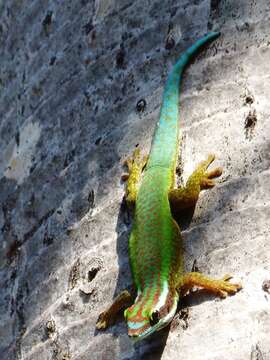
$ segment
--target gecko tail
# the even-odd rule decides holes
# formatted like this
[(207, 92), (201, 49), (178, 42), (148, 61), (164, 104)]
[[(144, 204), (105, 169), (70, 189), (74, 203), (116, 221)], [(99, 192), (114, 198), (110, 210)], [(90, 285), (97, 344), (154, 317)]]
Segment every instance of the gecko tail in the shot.
[[(172, 70), (172, 73), (176, 73), (181, 76), (181, 73), (188, 64), (195, 54), (206, 44), (214, 40), (219, 37), (221, 33), (219, 32), (211, 32), (199, 39), (191, 46), (185, 51), (179, 59), (174, 66)], [(166, 86), (164, 91), (165, 92), (166, 90)]]
[(153, 138), (150, 155), (147, 165), (147, 169), (154, 166), (159, 166), (173, 169), (175, 166), (178, 152), (179, 136), (179, 124), (178, 120), (179, 112), (179, 100), (180, 86), (182, 74), (185, 68), (196, 53), (206, 44), (217, 38), (221, 34), (218, 32), (211, 32), (198, 40), (190, 47), (186, 50), (173, 67), (169, 75), (165, 86), (162, 105), (160, 113), (160, 118)]

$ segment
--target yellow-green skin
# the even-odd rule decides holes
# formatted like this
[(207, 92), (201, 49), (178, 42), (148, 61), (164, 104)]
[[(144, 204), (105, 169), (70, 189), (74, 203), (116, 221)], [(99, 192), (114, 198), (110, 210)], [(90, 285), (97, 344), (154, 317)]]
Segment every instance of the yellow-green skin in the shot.
[[(134, 305), (125, 311), (130, 337), (143, 338), (165, 326), (169, 323), (175, 314), (179, 297), (177, 289), (181, 286), (183, 275), (183, 257), (180, 230), (172, 216), (168, 194), (175, 186), (175, 171), (179, 141), (179, 126), (178, 122), (179, 104), (179, 89), (182, 72), (190, 59), (198, 49), (206, 43), (218, 37), (219, 33), (212, 32), (199, 40), (185, 52), (173, 68), (169, 76), (165, 87), (160, 117), (152, 144), (150, 154), (138, 192), (136, 200), (134, 221), (129, 243), (129, 253), (132, 272), (138, 294)], [(154, 317), (156, 312), (158, 318)]]

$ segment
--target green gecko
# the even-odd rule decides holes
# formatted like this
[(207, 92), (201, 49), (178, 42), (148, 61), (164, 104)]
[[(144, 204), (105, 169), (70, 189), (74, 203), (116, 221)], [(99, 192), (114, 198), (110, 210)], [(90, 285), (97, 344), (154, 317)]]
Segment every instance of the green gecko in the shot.
[(143, 339), (158, 330), (168, 325), (172, 320), (176, 312), (178, 301), (194, 286), (206, 289), (210, 292), (224, 298), (229, 294), (235, 294), (242, 286), (228, 282), (231, 276), (226, 275), (220, 280), (212, 279), (198, 272), (184, 273), (183, 253), (180, 230), (178, 225), (172, 215), (176, 211), (184, 210), (195, 206), (201, 190), (212, 188), (215, 184), (213, 179), (221, 175), (223, 169), (217, 168), (211, 171), (206, 170), (214, 159), (214, 155), (209, 155), (208, 159), (200, 163), (188, 180), (185, 187), (175, 189), (175, 174), (179, 142), (178, 107), (181, 77), (184, 69), (192, 57), (202, 46), (218, 37), (220, 33), (212, 32), (200, 39), (183, 54), (173, 68), (168, 77), (165, 87), (159, 121), (152, 143), (149, 157), (141, 158), (139, 149), (135, 150), (132, 158), (125, 161), (130, 173), (123, 176), (127, 180), (126, 193), (126, 200), (128, 204), (134, 206), (134, 220), (129, 241), (129, 257), (133, 278), (137, 292), (137, 296), (133, 305), (127, 308), (132, 301), (132, 297), (127, 290), (120, 293), (111, 306), (100, 315), (96, 325), (97, 329), (104, 329), (114, 322), (116, 314), (125, 307), (124, 315), (128, 326), (128, 335), (135, 340)]

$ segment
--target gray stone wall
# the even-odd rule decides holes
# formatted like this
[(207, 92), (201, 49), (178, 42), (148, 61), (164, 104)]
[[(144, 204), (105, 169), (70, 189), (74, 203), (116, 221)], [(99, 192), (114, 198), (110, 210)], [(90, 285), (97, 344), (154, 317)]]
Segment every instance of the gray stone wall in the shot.
[[(181, 0), (177, 1), (107, 0), (50, 1), (2, 0), (0, 4), (0, 251), (0, 351), (2, 360), (67, 359), (146, 359), (239, 360), (270, 359), (270, 297), (267, 285), (270, 278), (270, 189), (270, 126), (269, 115), (270, 71), (269, 0)], [(121, 289), (132, 286), (127, 256), (127, 241), (131, 221), (122, 203), (124, 189), (119, 179), (122, 172), (121, 162), (138, 145), (147, 153), (158, 116), (164, 82), (169, 69), (184, 49), (211, 29), (219, 29), (223, 35), (196, 59), (185, 74), (181, 100), (181, 123), (183, 134), (181, 158), (182, 178), (186, 179), (196, 163), (212, 151), (218, 155), (217, 164), (224, 167), (224, 173), (216, 189), (202, 194), (192, 222), (184, 231), (186, 269), (190, 270), (195, 259), (200, 271), (219, 277), (231, 272), (245, 287), (238, 295), (221, 301), (203, 294), (192, 294), (182, 302), (182, 309), (170, 328), (141, 343), (133, 345), (127, 337), (125, 324), (121, 316), (116, 325), (102, 333), (94, 330), (98, 315)], [(140, 106), (140, 99), (145, 99), (145, 107)]]

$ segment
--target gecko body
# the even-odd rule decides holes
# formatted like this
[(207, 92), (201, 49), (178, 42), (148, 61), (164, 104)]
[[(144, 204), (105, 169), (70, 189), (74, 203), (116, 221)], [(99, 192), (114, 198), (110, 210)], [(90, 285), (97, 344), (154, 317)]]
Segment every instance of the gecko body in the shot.
[[(202, 46), (218, 37), (220, 33), (212, 32), (200, 39), (185, 52), (174, 66), (169, 75), (165, 86), (159, 120), (152, 143), (149, 157), (141, 159), (139, 149), (135, 150), (133, 157), (126, 162), (130, 173), (124, 177), (127, 181), (126, 194), (127, 202), (135, 207), (133, 224), (129, 242), (129, 252), (130, 262), (133, 278), (137, 292), (137, 296), (133, 304), (126, 309), (124, 313), (128, 327), (128, 335), (134, 339), (142, 339), (169, 324), (174, 317), (179, 299), (183, 296), (195, 285), (204, 288), (222, 297), (236, 292), (242, 285), (228, 283), (230, 276), (226, 275), (222, 280), (213, 280), (197, 272), (184, 273), (183, 254), (180, 229), (172, 214), (175, 211), (187, 209), (195, 205), (201, 190), (210, 188), (214, 186), (213, 178), (220, 176), (222, 171), (218, 168), (207, 172), (208, 167), (215, 157), (211, 154), (207, 160), (201, 163), (189, 178), (185, 187), (175, 189), (175, 174), (179, 143), (180, 131), (178, 118), (179, 112), (179, 89), (183, 71), (193, 56)], [(97, 325), (99, 329), (107, 327), (112, 321), (119, 309), (126, 306), (131, 300), (131, 295), (125, 290), (116, 299), (113, 305), (101, 314)]]

